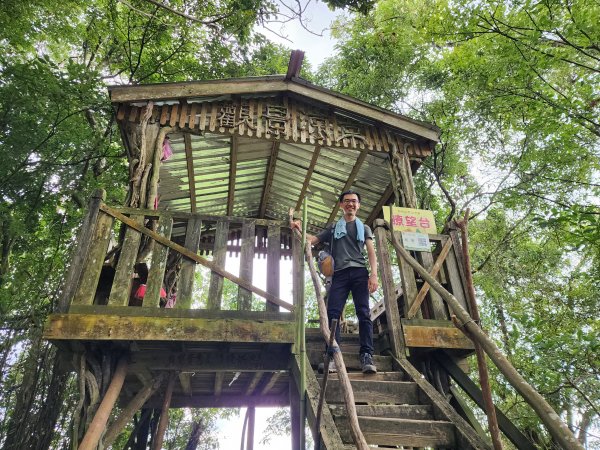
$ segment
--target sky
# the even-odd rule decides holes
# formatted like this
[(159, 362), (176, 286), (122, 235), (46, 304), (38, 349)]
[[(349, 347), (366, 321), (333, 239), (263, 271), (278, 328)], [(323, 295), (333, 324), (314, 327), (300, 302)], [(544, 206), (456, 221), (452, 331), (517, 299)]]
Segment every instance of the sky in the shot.
[[(313, 0), (308, 0), (307, 7), (303, 15), (303, 21), (308, 29), (314, 33), (306, 31), (297, 20), (291, 21), (284, 24), (270, 24), (269, 28), (275, 32), (272, 32), (264, 28), (258, 28), (259, 31), (273, 41), (295, 50), (297, 49), (305, 52), (305, 58), (310, 61), (314, 69), (328, 57), (334, 53), (334, 43), (328, 30), (332, 22), (336, 18), (336, 13), (331, 11), (324, 3)], [(321, 34), (323, 36), (317, 36), (312, 33)], [(282, 36), (287, 37), (288, 41), (280, 36)]]

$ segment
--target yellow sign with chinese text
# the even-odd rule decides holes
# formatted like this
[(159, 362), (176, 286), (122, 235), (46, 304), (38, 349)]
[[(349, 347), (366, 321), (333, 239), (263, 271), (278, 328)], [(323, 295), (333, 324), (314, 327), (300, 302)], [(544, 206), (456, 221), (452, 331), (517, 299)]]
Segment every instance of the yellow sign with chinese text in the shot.
[(408, 208), (394, 207), (387, 206), (383, 208), (384, 215), (384, 219), (393, 227), (394, 231), (411, 232), (430, 234), (437, 234), (434, 216), (432, 212), (428, 210), (424, 210)]

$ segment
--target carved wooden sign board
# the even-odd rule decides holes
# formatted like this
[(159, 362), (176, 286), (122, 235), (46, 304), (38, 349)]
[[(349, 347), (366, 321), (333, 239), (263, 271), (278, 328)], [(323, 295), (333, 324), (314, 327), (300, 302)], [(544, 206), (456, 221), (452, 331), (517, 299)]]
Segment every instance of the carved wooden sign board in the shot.
[(327, 110), (282, 94), (282, 96), (246, 97), (222, 100), (202, 99), (188, 99), (184, 101), (171, 101), (162, 103), (120, 103), (116, 117), (120, 121), (139, 122), (144, 115), (148, 106), (152, 107), (152, 115), (150, 121), (165, 126), (177, 127), (183, 131), (189, 131), (201, 134), (205, 132), (261, 138), (269, 140), (277, 140), (332, 147), (388, 152), (394, 147), (401, 151), (406, 150), (410, 156), (424, 158), (432, 153), (426, 142), (417, 142), (381, 125), (362, 121), (358, 118), (345, 116), (343, 112)]

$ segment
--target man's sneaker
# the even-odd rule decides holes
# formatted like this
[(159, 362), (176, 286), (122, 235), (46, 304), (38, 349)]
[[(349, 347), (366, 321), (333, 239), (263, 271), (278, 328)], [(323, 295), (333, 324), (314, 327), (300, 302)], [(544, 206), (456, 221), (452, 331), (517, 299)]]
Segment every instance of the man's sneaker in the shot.
[(360, 355), (360, 361), (361, 365), (362, 373), (369, 374), (373, 374), (377, 372), (376, 366), (375, 366), (373, 362), (372, 355), (371, 355), (367, 353), (364, 353)]
[[(328, 371), (330, 373), (335, 373), (337, 372), (337, 368), (335, 362), (332, 357), (329, 362)], [(323, 373), (324, 371), (324, 364), (323, 362), (318, 364), (318, 373)]]

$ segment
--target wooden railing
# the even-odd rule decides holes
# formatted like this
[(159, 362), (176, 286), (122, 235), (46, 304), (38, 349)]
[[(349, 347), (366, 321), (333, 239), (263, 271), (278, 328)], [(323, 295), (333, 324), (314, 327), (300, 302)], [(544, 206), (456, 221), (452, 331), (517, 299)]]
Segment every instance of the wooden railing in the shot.
[[(295, 249), (287, 222), (270, 220), (212, 216), (208, 215), (109, 207), (97, 199), (90, 203), (90, 209), (78, 245), (67, 279), (61, 304), (65, 305), (140, 306), (147, 308), (172, 307), (180, 309), (191, 309), (193, 305), (193, 293), (200, 289), (208, 289), (207, 303), (200, 309), (219, 310), (229, 308), (223, 301), (224, 280), (228, 279), (237, 284), (236, 300), (226, 303), (241, 311), (260, 310), (265, 311), (294, 310), (293, 305), (280, 299), (280, 280), (282, 260), (291, 260), (294, 267), (298, 265), (302, 250)], [(140, 283), (136, 270), (141, 254), (148, 267), (145, 295), (138, 303), (133, 301), (134, 290)], [(255, 258), (266, 258), (266, 291), (252, 285)], [(195, 272), (197, 263), (208, 267), (211, 271), (205, 286), (197, 286)], [(225, 268), (227, 257), (239, 258), (240, 267), (239, 276), (228, 272)], [(257, 307), (252, 294), (263, 297), (266, 301)], [(300, 301), (293, 293), (294, 303)], [(293, 280), (294, 287), (301, 281)]]
[[(382, 220), (376, 220), (374, 230), (380, 277), (384, 299), (371, 310), (371, 320), (378, 320), (385, 314), (386, 327), (394, 354), (400, 356), (406, 354), (406, 347), (454, 348), (467, 350), (472, 349), (472, 344), (451, 322), (448, 307), (438, 293), (396, 252), (396, 261), (392, 262), (389, 244), (391, 238), (390, 233)], [(465, 289), (465, 277), (459, 238), (455, 234), (451, 233), (447, 235), (428, 235), (432, 245), (432, 252), (411, 252), (417, 259), (446, 289), (452, 293), (466, 311), (470, 311)]]

